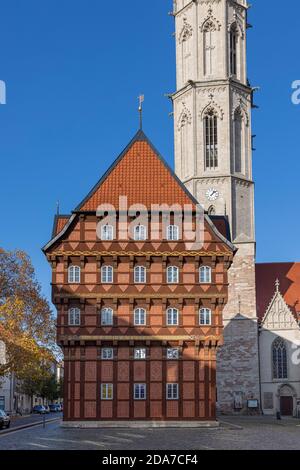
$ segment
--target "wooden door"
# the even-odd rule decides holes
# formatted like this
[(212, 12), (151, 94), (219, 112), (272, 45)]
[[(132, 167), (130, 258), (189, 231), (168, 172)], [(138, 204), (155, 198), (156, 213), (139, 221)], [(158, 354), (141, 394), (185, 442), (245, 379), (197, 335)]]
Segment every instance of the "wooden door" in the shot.
[(293, 397), (291, 396), (284, 396), (280, 398), (281, 415), (284, 416), (292, 416), (293, 414)]

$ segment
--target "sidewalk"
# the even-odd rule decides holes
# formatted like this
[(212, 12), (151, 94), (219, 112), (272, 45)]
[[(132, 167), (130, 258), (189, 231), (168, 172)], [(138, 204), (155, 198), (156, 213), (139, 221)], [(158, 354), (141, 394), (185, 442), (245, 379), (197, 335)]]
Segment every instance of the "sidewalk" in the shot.
[[(10, 428), (12, 429), (21, 426), (33, 424), (38, 422), (43, 421), (43, 415), (35, 414), (29, 414), (31, 415), (17, 416), (11, 417), (11, 424)], [(51, 420), (56, 418), (60, 418), (62, 417), (62, 413), (52, 413), (45, 415), (46, 421)]]

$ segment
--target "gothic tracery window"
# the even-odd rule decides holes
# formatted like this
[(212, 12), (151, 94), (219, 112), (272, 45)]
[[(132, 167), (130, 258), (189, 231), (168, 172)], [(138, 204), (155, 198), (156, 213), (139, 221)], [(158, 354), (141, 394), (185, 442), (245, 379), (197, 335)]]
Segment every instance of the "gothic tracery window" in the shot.
[(241, 113), (238, 111), (236, 111), (234, 117), (234, 149), (235, 163), (234, 161), (235, 168), (235, 172), (240, 173), (242, 172), (242, 158), (243, 136), (243, 122)]
[(273, 379), (284, 379), (288, 378), (287, 361), (287, 351), (285, 342), (282, 338), (278, 338), (273, 342), (272, 349), (273, 372)]
[(230, 30), (230, 74), (236, 76), (237, 74), (237, 48), (238, 36), (236, 24), (233, 24)]
[(205, 134), (205, 163), (206, 169), (216, 169), (218, 166), (218, 119), (217, 115), (213, 109), (210, 109), (206, 114), (204, 118)]
[(209, 20), (205, 24), (203, 28), (203, 34), (204, 56), (204, 75), (212, 75), (214, 71), (215, 56), (216, 46), (216, 27), (213, 21)]

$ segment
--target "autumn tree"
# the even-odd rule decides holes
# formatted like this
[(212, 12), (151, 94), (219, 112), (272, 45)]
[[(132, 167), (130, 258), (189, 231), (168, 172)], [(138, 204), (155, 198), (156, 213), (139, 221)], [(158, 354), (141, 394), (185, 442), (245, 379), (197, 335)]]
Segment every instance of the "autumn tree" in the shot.
[(18, 378), (41, 372), (41, 363), (45, 361), (52, 361), (57, 351), (55, 344), (55, 322), (48, 302), (42, 294), (40, 286), (36, 279), (33, 267), (29, 258), (23, 251), (10, 252), (0, 249), (0, 339), (5, 345), (5, 359), (0, 366), (0, 377), (9, 372), (14, 372)]

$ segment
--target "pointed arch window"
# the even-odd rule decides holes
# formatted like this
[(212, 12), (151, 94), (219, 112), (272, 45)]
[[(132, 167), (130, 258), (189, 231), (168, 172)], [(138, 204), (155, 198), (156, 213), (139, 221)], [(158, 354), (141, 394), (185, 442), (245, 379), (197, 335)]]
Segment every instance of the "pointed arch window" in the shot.
[(234, 76), (238, 75), (237, 74), (237, 52), (238, 34), (236, 24), (233, 24), (230, 29), (230, 74)]
[(205, 163), (206, 169), (216, 169), (218, 166), (218, 117), (216, 113), (212, 108), (205, 115), (204, 120), (204, 124), (205, 130), (204, 128), (205, 138)]
[(241, 173), (242, 171), (242, 151), (244, 143), (243, 140), (243, 119), (240, 110), (237, 110), (234, 115), (234, 153), (235, 159), (234, 164), (236, 173)]
[(272, 349), (273, 371), (273, 379), (288, 379), (287, 354), (287, 350), (285, 342), (282, 338), (278, 338), (273, 342)]
[(208, 215), (212, 216), (216, 215), (216, 210), (214, 206), (210, 206), (208, 210)]
[(203, 38), (204, 54), (203, 52), (204, 60), (204, 75), (212, 75), (214, 71), (215, 58), (216, 44), (216, 26), (212, 20), (208, 20), (203, 27)]

